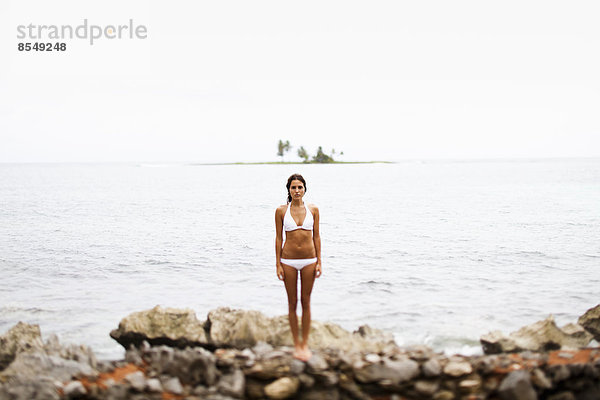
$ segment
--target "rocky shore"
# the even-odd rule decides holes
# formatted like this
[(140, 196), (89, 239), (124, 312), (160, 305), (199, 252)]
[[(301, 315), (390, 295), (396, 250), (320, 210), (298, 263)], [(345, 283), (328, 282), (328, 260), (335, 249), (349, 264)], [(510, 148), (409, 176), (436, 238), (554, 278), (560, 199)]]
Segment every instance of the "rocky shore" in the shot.
[(392, 335), (363, 325), (354, 332), (349, 332), (334, 324), (313, 321), (309, 345), (315, 354), (307, 363), (294, 359), (286, 316), (270, 318), (258, 312), (220, 308), (209, 313), (205, 321), (199, 321), (191, 309), (156, 308), (128, 315), (110, 335), (126, 348), (125, 359), (113, 361), (98, 361), (91, 349), (82, 345), (62, 345), (55, 335), (43, 341), (39, 327), (20, 322), (0, 337), (0, 399), (201, 399), (220, 400), (243, 399), (433, 399), (437, 400), (468, 399), (548, 399), (553, 400), (600, 399), (600, 347), (588, 347), (593, 339), (600, 342), (600, 305), (589, 310), (575, 323), (559, 328), (552, 317), (536, 322), (508, 335), (501, 332), (491, 332), (481, 337), (484, 356), (447, 356), (423, 346), (399, 347), (394, 343)]

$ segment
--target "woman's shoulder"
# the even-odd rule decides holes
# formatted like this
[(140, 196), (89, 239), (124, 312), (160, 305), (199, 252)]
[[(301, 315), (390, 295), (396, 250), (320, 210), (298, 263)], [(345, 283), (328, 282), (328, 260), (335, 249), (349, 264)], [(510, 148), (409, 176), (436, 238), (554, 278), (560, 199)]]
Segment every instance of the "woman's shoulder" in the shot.
[(318, 213), (319, 211), (318, 207), (314, 204), (310, 203), (307, 203), (307, 205), (312, 214), (316, 213), (314, 212)]
[(276, 214), (282, 213), (286, 213), (285, 212), (287, 208), (287, 205), (281, 205), (276, 208)]

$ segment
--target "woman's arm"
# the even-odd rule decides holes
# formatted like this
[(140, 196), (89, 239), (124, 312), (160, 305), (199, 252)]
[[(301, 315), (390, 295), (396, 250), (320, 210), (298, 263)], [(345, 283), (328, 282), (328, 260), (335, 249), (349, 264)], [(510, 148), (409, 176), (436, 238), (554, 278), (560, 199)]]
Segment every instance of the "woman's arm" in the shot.
[(316, 252), (317, 262), (315, 272), (317, 278), (321, 276), (322, 272), (321, 259), (321, 243), (319, 225), (319, 211), (317, 207), (313, 205), (313, 215), (314, 219), (313, 232), (313, 240)]
[(283, 230), (283, 226), (282, 207), (278, 207), (276, 210), (275, 215), (276, 238), (275, 241), (276, 265), (276, 271), (277, 277), (282, 281), (284, 277), (284, 271), (280, 261), (281, 257), (283, 240), (283, 236), (282, 232)]

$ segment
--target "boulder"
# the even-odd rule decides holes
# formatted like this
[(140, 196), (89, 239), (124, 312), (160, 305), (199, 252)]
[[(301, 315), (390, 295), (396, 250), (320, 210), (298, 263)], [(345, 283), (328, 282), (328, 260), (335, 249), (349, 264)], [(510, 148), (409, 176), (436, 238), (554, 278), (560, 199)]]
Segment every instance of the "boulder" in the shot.
[(596, 341), (600, 342), (600, 304), (586, 311), (578, 320), (578, 324), (584, 327), (587, 331), (591, 333)]
[(6, 368), (15, 358), (18, 353), (29, 350), (42, 348), (43, 346), (39, 325), (32, 325), (21, 322), (19, 322), (0, 337), (0, 371)]
[(264, 391), (269, 399), (286, 399), (290, 397), (295, 394), (298, 390), (300, 383), (298, 378), (292, 377), (282, 377), (269, 384), (264, 387)]
[(530, 377), (527, 371), (520, 370), (511, 372), (504, 378), (498, 389), (498, 393), (503, 400), (537, 400), (537, 395), (531, 383)]
[[(233, 346), (239, 348), (252, 347), (261, 342), (265, 342), (273, 346), (293, 346), (287, 315), (271, 318), (257, 311), (238, 310), (222, 307), (208, 313), (207, 327), (211, 343), (217, 347)], [(312, 348), (317, 349), (336, 348), (341, 350), (370, 351), (376, 352), (380, 351), (390, 344), (394, 344), (391, 334), (386, 334), (381, 331), (365, 326), (361, 327), (357, 332), (351, 333), (336, 324), (312, 321), (308, 345)]]
[(388, 359), (383, 359), (379, 362), (371, 364), (358, 363), (353, 368), (356, 379), (361, 382), (365, 383), (380, 382), (385, 380), (390, 381), (395, 384), (398, 384), (414, 378), (419, 375), (419, 364), (412, 360), (395, 361)]
[(163, 308), (157, 305), (154, 309), (132, 313), (120, 321), (118, 328), (110, 332), (110, 336), (127, 349), (132, 344), (138, 348), (144, 340), (153, 345), (164, 345), (182, 348), (189, 346), (201, 346), (209, 344), (204, 325), (196, 317), (195, 313), (190, 309)]
[(571, 326), (567, 326), (567, 332), (560, 329), (556, 324), (551, 314), (548, 318), (523, 327), (517, 331), (512, 333), (508, 336), (499, 331), (494, 331), (482, 336), (480, 339), (485, 354), (496, 354), (506, 352), (519, 352), (527, 350), (536, 351), (547, 351), (563, 348), (577, 348), (584, 347), (590, 342), (591, 337), (580, 332)]

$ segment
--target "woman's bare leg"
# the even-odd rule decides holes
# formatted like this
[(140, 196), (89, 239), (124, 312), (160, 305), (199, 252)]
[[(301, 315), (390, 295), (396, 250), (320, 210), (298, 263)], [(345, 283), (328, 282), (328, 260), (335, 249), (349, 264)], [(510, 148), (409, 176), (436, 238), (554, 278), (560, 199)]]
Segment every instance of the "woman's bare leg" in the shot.
[(295, 268), (282, 264), (284, 271), (284, 282), (288, 299), (288, 318), (295, 349), (294, 353), (294, 357), (298, 358), (300, 357), (301, 345), (298, 334), (299, 333), (298, 320), (296, 312), (297, 304), (297, 278), (298, 272)]
[(316, 264), (312, 264), (305, 267), (300, 271), (301, 279), (301, 293), (302, 315), (302, 341), (300, 344), (302, 351), (302, 359), (306, 361), (310, 358), (312, 354), (308, 348), (308, 341), (311, 321), (310, 298), (315, 278), (315, 270)]

